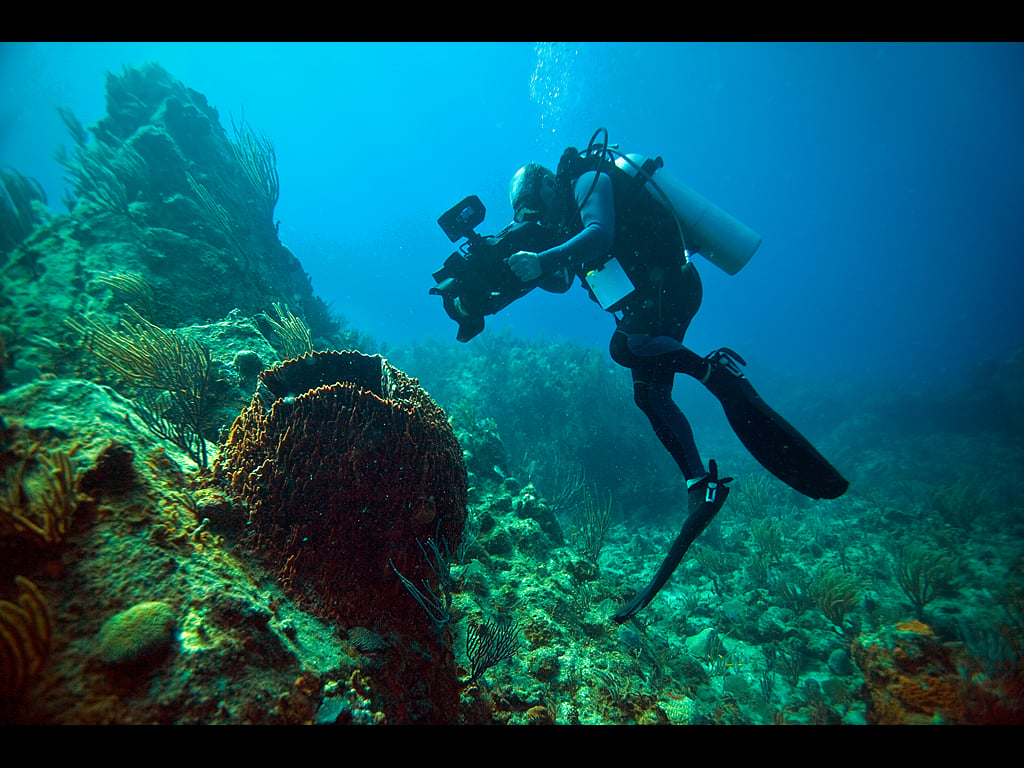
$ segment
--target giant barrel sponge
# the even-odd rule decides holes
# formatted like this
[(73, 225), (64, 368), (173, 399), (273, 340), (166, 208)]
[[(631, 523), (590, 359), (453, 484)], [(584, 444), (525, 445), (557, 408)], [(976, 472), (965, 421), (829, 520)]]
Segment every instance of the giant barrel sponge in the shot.
[(460, 446), (443, 412), (414, 380), (380, 358), (351, 351), (312, 353), (260, 373), (257, 393), (236, 419), (215, 463), (214, 478), (248, 506), (250, 526), (258, 549), (294, 597), (324, 618), (412, 635), (430, 620), (402, 585), (391, 564), (414, 583), (434, 577), (417, 542), (431, 538), (454, 551), (460, 541), (466, 517), (467, 477)]

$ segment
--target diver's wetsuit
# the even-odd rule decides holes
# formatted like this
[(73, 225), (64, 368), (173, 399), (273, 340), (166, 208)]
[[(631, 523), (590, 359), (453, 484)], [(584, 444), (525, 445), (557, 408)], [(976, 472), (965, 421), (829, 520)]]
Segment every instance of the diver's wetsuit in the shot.
[[(632, 370), (635, 402), (648, 417), (656, 434), (673, 457), (687, 481), (707, 475), (688, 421), (671, 397), (675, 373), (683, 373), (701, 379), (708, 373), (708, 362), (681, 344), (685, 333), (702, 300), (702, 286), (696, 267), (685, 259), (678, 231), (666, 214), (657, 219), (635, 223), (627, 219), (639, 203), (616, 191), (608, 174), (589, 171), (579, 176), (572, 188), (574, 208), (580, 212), (575, 227), (580, 231), (562, 244), (539, 254), (543, 273), (572, 272), (584, 276), (587, 265), (612, 253), (620, 262), (637, 289), (614, 308), (622, 313), (610, 343), (610, 354), (617, 363)], [(616, 231), (616, 213), (624, 206), (626, 216), (620, 216), (620, 229)]]
[(561, 209), (569, 212), (561, 226), (572, 236), (560, 245), (539, 253), (541, 272), (556, 282), (560, 274), (564, 291), (571, 282), (571, 273), (580, 277), (586, 285), (588, 271), (603, 267), (609, 256), (619, 262), (635, 289), (607, 310), (616, 313), (617, 327), (610, 343), (611, 358), (632, 371), (635, 401), (648, 417), (656, 433), (687, 478), (687, 514), (680, 531), (651, 582), (611, 618), (620, 625), (644, 609), (666, 583), (694, 540), (701, 534), (728, 498), (730, 478), (719, 478), (714, 460), (706, 472), (689, 423), (671, 397), (675, 373), (684, 373), (700, 380), (720, 401), (735, 432), (754, 457), (784, 482), (813, 498), (834, 498), (846, 491), (847, 482), (796, 430), (764, 403), (736, 366), (743, 360), (725, 347), (704, 359), (684, 346), (681, 341), (702, 300), (702, 285), (695, 266), (687, 259), (675, 220), (636, 181), (613, 165), (581, 167), (578, 153), (570, 148), (563, 156), (556, 182), (556, 194), (561, 194)]

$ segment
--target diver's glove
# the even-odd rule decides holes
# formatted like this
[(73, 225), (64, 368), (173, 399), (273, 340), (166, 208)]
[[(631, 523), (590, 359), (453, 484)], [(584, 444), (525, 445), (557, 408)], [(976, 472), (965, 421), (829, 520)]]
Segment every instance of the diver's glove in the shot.
[(719, 479), (717, 465), (713, 459), (709, 463), (710, 473), (688, 488), (688, 506), (689, 512), (681, 530), (656, 574), (648, 586), (635, 596), (632, 601), (617, 612), (612, 618), (616, 623), (621, 624), (631, 618), (650, 603), (671, 576), (692, 543), (706, 528), (725, 502), (729, 492), (727, 484), (732, 481), (731, 477)]
[(531, 282), (540, 278), (543, 273), (542, 263), (537, 253), (526, 251), (517, 251), (504, 260), (514, 274), (518, 278), (524, 283)]

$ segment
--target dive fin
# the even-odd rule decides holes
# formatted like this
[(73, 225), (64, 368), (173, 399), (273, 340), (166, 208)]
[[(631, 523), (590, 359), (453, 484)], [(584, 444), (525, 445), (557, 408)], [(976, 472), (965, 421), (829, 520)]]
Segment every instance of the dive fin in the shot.
[(755, 459), (767, 470), (791, 487), (810, 498), (831, 499), (839, 497), (847, 490), (849, 483), (795, 428), (764, 402), (740, 370), (739, 365), (745, 363), (739, 355), (727, 348), (721, 348), (707, 357), (709, 372), (702, 382), (719, 400), (729, 422), (737, 436)]
[(732, 478), (718, 479), (716, 461), (709, 461), (710, 473), (688, 490), (688, 515), (678, 535), (652, 581), (627, 604), (612, 617), (617, 624), (621, 624), (630, 619), (649, 604), (669, 579), (692, 543), (706, 528), (725, 502), (729, 492), (727, 484)]

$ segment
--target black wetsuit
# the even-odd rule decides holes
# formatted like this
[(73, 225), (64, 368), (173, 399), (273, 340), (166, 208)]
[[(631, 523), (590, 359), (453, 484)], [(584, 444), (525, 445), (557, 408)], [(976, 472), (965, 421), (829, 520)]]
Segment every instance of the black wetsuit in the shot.
[(558, 184), (566, 214), (562, 226), (571, 236), (562, 244), (539, 254), (543, 273), (550, 275), (560, 271), (578, 275), (586, 286), (586, 272), (602, 264), (610, 255), (618, 260), (636, 289), (609, 310), (616, 313), (617, 328), (610, 342), (611, 357), (632, 372), (635, 402), (649, 418), (656, 434), (678, 464), (686, 480), (703, 477), (706, 473), (688, 421), (671, 397), (675, 373), (683, 373), (702, 380), (708, 374), (709, 364), (681, 342), (702, 301), (702, 284), (695, 265), (686, 259), (678, 228), (670, 213), (656, 202), (637, 181), (607, 162), (595, 173), (592, 161), (579, 160), (578, 152), (567, 150), (559, 169)]

